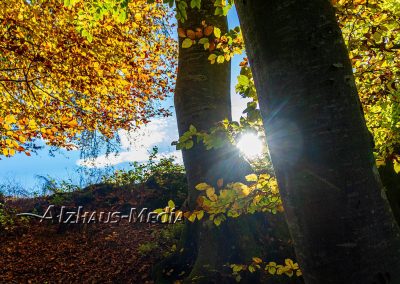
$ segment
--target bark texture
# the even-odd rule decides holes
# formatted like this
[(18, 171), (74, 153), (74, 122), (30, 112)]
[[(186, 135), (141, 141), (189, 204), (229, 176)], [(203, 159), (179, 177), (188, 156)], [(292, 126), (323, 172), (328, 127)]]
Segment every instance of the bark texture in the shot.
[(358, 283), (362, 284), (383, 283), (400, 283), (400, 246), (399, 231), (387, 202), (372, 153), (372, 149), (357, 92), (347, 51), (331, 5), (328, 0), (235, 0), (258, 93), (271, 156), (279, 184), (289, 227), (295, 245), (295, 249), (306, 283)]
[[(261, 257), (265, 256), (267, 250), (271, 259), (279, 255), (290, 257), (292, 252), (291, 247), (283, 244), (278, 246), (278, 241), (274, 241), (268, 246), (263, 245), (264, 240), (273, 234), (276, 238), (276, 233), (271, 231), (272, 224), (267, 222), (265, 214), (254, 214), (224, 221), (219, 227), (202, 222), (188, 223), (185, 228), (182, 240), (183, 253), (164, 263), (164, 270), (168, 271), (172, 267), (177, 274), (185, 271), (186, 283), (234, 283), (231, 273), (231, 268), (224, 266), (229, 263), (247, 264), (251, 262), (252, 257), (257, 256)], [(174, 100), (178, 124), (179, 134), (182, 135), (189, 130), (190, 125), (194, 125), (199, 131), (203, 130), (207, 131), (218, 122), (226, 118), (231, 119), (230, 83), (230, 63), (218, 64), (211, 65), (208, 59), (209, 53), (200, 45), (195, 45), (187, 49), (182, 48), (182, 37), (180, 40), (178, 74)], [(196, 143), (192, 149), (183, 151), (183, 158), (187, 174), (189, 195), (187, 209), (192, 210), (196, 208), (196, 202), (199, 192), (194, 188), (198, 183), (206, 182), (216, 187), (218, 179), (223, 178), (225, 184), (235, 181), (243, 181), (245, 176), (251, 172), (250, 166), (240, 156), (237, 149), (228, 143), (225, 148), (214, 150), (206, 150), (202, 143)], [(219, 27), (224, 34), (227, 30), (227, 17), (214, 16), (214, 1), (208, 0), (202, 0), (202, 9), (188, 9), (188, 19), (183, 23), (178, 23), (180, 28), (193, 30), (197, 27), (201, 27), (201, 23), (204, 19), (207, 24)], [(256, 273), (244, 278), (243, 283), (257, 283), (260, 276)], [(166, 278), (158, 277), (157, 283), (167, 282)], [(288, 237), (288, 233), (285, 226), (280, 233)], [(273, 216), (271, 220), (284, 220)]]
[[(211, 65), (208, 59), (209, 54), (200, 44), (187, 49), (182, 48), (182, 37), (180, 41), (178, 73), (174, 100), (178, 124), (179, 134), (183, 135), (192, 124), (199, 130), (207, 131), (218, 122), (226, 118), (231, 119), (230, 80), (231, 67), (229, 63)], [(241, 244), (236, 243), (241, 237), (236, 238), (227, 222), (218, 227), (209, 227), (202, 223), (188, 224), (184, 238), (186, 250), (191, 250), (192, 269), (187, 278), (188, 282), (211, 283), (225, 277), (221, 269), (222, 265), (234, 259), (244, 261), (252, 258), (248, 255), (239, 255), (244, 253), (239, 247), (247, 246), (245, 239)], [(225, 183), (233, 181), (243, 180), (244, 176), (252, 171), (249, 166), (240, 156), (236, 148), (228, 145), (224, 148), (215, 150), (206, 150), (204, 146), (196, 143), (192, 149), (183, 151), (183, 157), (188, 179), (188, 210), (196, 209), (196, 202), (199, 192), (194, 188), (199, 183), (206, 182), (215, 186), (218, 179), (223, 178)], [(193, 9), (188, 9), (188, 19), (183, 23), (179, 23), (179, 28), (195, 30), (196, 27), (200, 27), (203, 19), (209, 25), (219, 27), (223, 33), (227, 31), (227, 18), (214, 16), (214, 8), (213, 1), (203, 0), (201, 10)], [(247, 224), (243, 223), (238, 219), (233, 222), (239, 230), (249, 230), (250, 234), (246, 236), (251, 240), (253, 232), (249, 229)], [(252, 246), (256, 246), (255, 242), (247, 244), (249, 254)]]
[[(200, 45), (195, 45), (189, 48), (182, 48), (182, 37), (180, 43), (178, 65), (178, 73), (174, 100), (178, 124), (179, 135), (183, 135), (189, 128), (193, 124), (199, 131), (207, 131), (217, 123), (227, 118), (231, 119), (230, 79), (231, 73), (230, 63), (218, 64), (211, 65), (208, 59), (209, 53)], [(236, 148), (229, 145), (222, 149), (208, 151), (202, 144), (196, 144), (192, 149), (183, 151), (183, 157), (189, 184), (189, 206), (193, 208), (196, 204), (198, 193), (193, 187), (202, 182), (208, 182), (212, 184), (216, 184), (217, 179), (224, 177), (229, 181), (243, 179), (243, 175), (251, 171), (249, 165), (241, 158)], [(202, 10), (192, 9), (187, 9), (188, 19), (183, 23), (179, 23), (180, 28), (193, 30), (197, 27), (201, 27), (201, 23), (204, 19), (207, 24), (219, 27), (223, 33), (228, 30), (226, 17), (214, 16), (215, 8), (211, 0), (202, 0)]]
[(400, 175), (394, 169), (394, 165), (392, 160), (388, 160), (384, 166), (379, 167), (379, 171), (382, 182), (385, 188), (386, 194), (392, 210), (394, 216), (398, 224), (400, 224)]

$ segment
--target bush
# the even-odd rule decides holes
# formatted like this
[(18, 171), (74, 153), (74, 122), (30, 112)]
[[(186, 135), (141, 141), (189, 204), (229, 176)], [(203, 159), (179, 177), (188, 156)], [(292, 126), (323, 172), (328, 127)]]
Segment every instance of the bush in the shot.
[(14, 208), (11, 207), (4, 203), (0, 202), (0, 235), (3, 233), (10, 233), (14, 231), (18, 227), (23, 227), (19, 225), (24, 225), (27, 223), (28, 219), (27, 217), (16, 216), (17, 213)]
[(158, 148), (154, 147), (149, 159), (146, 163), (142, 163), (134, 162), (129, 165), (133, 168), (129, 170), (119, 170), (114, 173), (114, 175), (108, 176), (103, 176), (102, 180), (105, 183), (122, 186), (145, 183), (149, 181), (150, 177), (151, 178), (159, 177), (156, 183), (161, 184), (165, 184), (160, 179), (166, 174), (184, 174), (184, 166), (177, 164), (174, 157), (162, 158), (157, 161), (158, 152)]
[(178, 223), (171, 225), (166, 225), (166, 227), (160, 230), (154, 231), (152, 234), (153, 240), (149, 242), (144, 243), (139, 246), (138, 251), (142, 256), (146, 256), (150, 254), (157, 253), (155, 254), (163, 257), (167, 257), (176, 251), (180, 238), (183, 228), (183, 224)]

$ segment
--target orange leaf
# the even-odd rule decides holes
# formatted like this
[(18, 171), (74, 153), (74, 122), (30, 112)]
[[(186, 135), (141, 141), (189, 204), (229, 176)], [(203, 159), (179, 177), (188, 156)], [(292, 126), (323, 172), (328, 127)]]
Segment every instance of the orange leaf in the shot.
[(178, 33), (179, 37), (186, 38), (186, 33), (184, 29), (182, 28), (178, 28)]
[(196, 37), (195, 32), (192, 30), (187, 30), (187, 35), (190, 39), (194, 40)]
[(214, 28), (213, 26), (207, 26), (204, 31), (204, 35), (206, 36), (210, 36), (213, 32)]

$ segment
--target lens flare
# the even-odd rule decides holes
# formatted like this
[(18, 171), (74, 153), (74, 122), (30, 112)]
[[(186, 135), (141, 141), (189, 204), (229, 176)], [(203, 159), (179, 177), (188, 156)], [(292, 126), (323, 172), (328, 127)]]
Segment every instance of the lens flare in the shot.
[(250, 159), (254, 159), (258, 157), (261, 157), (263, 153), (263, 144), (262, 140), (255, 134), (253, 133), (246, 133), (248, 134), (243, 134), (240, 138), (238, 144), (237, 142), (237, 146), (246, 158)]

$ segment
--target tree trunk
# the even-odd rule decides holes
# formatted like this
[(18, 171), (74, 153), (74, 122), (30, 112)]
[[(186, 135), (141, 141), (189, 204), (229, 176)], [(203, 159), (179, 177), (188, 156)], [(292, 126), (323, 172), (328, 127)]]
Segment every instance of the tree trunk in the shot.
[(279, 184), (289, 228), (294, 241), (295, 249), (306, 283), (363, 283), (400, 283), (400, 248), (399, 229), (394, 220), (383, 191), (372, 153), (372, 148), (362, 112), (345, 45), (335, 18), (334, 11), (328, 0), (235, 0), (257, 89), (271, 156)]
[[(231, 71), (230, 63), (216, 64), (211, 65), (208, 59), (209, 52), (204, 50), (203, 45), (194, 45), (189, 48), (182, 48), (182, 37), (180, 43), (178, 63), (178, 73), (174, 99), (180, 137), (189, 129), (190, 125), (194, 125), (198, 131), (208, 131), (219, 122), (225, 119), (231, 119), (230, 81)], [(225, 181), (236, 181), (243, 178), (247, 174), (251, 172), (249, 165), (240, 157), (237, 149), (228, 143), (225, 148), (214, 150), (206, 150), (202, 143), (196, 143), (192, 149), (183, 151), (183, 157), (189, 185), (189, 206), (192, 208), (196, 206), (196, 202), (199, 192), (193, 188), (198, 184), (205, 181), (214, 185), (219, 178), (225, 178)], [(212, 0), (202, 0), (202, 10), (192, 9), (187, 9), (188, 19), (183, 23), (179, 23), (180, 28), (193, 30), (197, 27), (201, 27), (201, 23), (204, 19), (207, 24), (219, 27), (223, 33), (228, 30), (226, 17), (214, 16), (215, 7)]]
[(398, 224), (400, 224), (400, 174), (396, 173), (394, 169), (394, 164), (392, 160), (387, 160), (385, 165), (378, 168), (379, 174), (380, 172), (380, 177), (385, 188), (385, 190), (388, 200), (394, 216)]
[[(257, 256), (261, 257), (266, 256), (267, 247), (263, 246), (263, 242), (271, 233), (271, 224), (267, 224), (265, 214), (254, 214), (233, 219), (229, 218), (218, 227), (201, 222), (191, 223), (186, 224), (182, 240), (183, 254), (174, 257), (162, 265), (164, 271), (174, 270), (177, 276), (184, 271), (187, 283), (231, 283), (233, 280), (230, 267), (224, 267), (227, 263), (247, 264), (251, 262), (252, 257)], [(189, 130), (190, 125), (194, 125), (198, 131), (203, 130), (207, 131), (217, 123), (225, 119), (231, 119), (230, 82), (230, 63), (218, 64), (211, 65), (208, 59), (209, 53), (200, 45), (195, 45), (187, 49), (182, 48), (182, 37), (180, 40), (178, 73), (175, 94), (175, 106), (178, 124), (179, 134), (182, 135)], [(192, 149), (183, 151), (183, 158), (188, 180), (188, 210), (196, 209), (196, 203), (199, 193), (195, 188), (197, 184), (205, 182), (216, 187), (217, 180), (222, 178), (225, 184), (236, 181), (243, 181), (245, 176), (251, 172), (251, 168), (245, 160), (241, 158), (237, 149), (227, 141), (226, 147), (207, 151), (202, 143), (196, 143)], [(188, 8), (188, 19), (183, 23), (179, 23), (179, 28), (195, 30), (205, 20), (207, 24), (220, 28), (223, 33), (227, 31), (227, 17), (214, 16), (214, 0), (203, 0), (201, 10)], [(270, 247), (268, 256), (272, 258), (279, 254), (290, 258), (292, 251), (288, 244), (278, 247), (275, 241)], [(158, 273), (156, 282), (169, 282), (166, 278)], [(257, 281), (258, 275), (256, 273), (243, 281)], [(288, 232), (283, 228), (283, 233), (288, 238)]]

